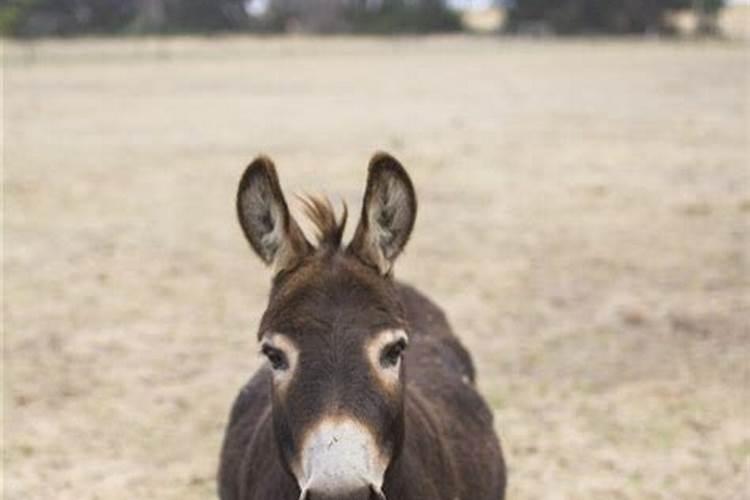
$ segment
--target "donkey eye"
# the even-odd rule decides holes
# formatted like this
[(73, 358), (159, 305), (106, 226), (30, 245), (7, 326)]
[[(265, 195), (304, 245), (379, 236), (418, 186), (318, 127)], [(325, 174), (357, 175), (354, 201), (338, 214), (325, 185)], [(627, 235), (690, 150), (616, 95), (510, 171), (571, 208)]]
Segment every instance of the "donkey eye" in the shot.
[(288, 367), (288, 362), (285, 354), (280, 350), (271, 346), (266, 344), (262, 346), (261, 350), (262, 354), (266, 356), (274, 370), (286, 370)]
[(387, 368), (396, 366), (399, 362), (403, 352), (407, 345), (405, 339), (401, 339), (386, 346), (381, 353), (380, 362), (382, 366)]

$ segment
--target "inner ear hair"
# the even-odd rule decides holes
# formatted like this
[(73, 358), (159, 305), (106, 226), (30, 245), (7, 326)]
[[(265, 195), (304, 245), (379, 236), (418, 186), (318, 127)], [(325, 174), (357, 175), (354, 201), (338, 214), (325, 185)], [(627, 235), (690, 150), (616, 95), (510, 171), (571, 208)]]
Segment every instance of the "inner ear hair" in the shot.
[(411, 233), (416, 218), (417, 204), (415, 192), (411, 181), (403, 166), (393, 156), (380, 152), (375, 154), (370, 163), (360, 222), (348, 249), (366, 263), (376, 267), (383, 276), (390, 274), (394, 262), (405, 246)]
[(311, 247), (298, 225), (289, 212), (273, 162), (266, 156), (260, 155), (246, 169), (239, 183), (236, 202), (238, 218), (243, 231), (253, 250), (268, 265), (272, 264), (277, 272), (292, 266), (311, 251)]

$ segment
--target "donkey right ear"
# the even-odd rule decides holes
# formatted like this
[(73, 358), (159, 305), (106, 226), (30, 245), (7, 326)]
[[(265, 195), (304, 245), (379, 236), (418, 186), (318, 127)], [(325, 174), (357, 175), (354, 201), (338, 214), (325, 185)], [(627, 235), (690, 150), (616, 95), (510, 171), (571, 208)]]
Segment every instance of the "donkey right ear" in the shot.
[(246, 169), (239, 183), (236, 204), (239, 221), (245, 235), (254, 250), (265, 263), (274, 267), (275, 273), (290, 268), (312, 251), (312, 247), (305, 237), (297, 223), (290, 214), (282, 192), (273, 162), (267, 156), (258, 156)]
[(383, 275), (391, 274), (393, 263), (407, 243), (415, 222), (417, 207), (416, 195), (411, 181), (403, 166), (392, 156), (382, 152), (375, 155), (370, 162), (360, 221), (348, 249), (366, 263), (376, 268)]

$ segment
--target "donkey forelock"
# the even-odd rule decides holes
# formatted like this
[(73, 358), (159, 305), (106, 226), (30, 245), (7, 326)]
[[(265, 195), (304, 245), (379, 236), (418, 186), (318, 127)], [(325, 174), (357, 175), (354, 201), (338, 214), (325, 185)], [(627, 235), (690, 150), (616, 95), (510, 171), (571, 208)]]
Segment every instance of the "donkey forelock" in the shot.
[(337, 220), (334, 209), (330, 201), (327, 197), (315, 196), (298, 196), (304, 206), (305, 214), (317, 231), (316, 236), (318, 249), (328, 251), (340, 249), (348, 215), (348, 209), (346, 203), (342, 203), (342, 216)]

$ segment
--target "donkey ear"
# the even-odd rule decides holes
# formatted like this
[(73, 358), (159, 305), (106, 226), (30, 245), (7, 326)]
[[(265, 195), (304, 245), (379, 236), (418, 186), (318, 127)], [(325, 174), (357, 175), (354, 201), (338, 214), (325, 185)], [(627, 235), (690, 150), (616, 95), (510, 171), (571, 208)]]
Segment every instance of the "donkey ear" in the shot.
[(245, 235), (254, 250), (266, 264), (273, 265), (276, 272), (293, 267), (299, 260), (310, 253), (312, 248), (299, 227), (290, 214), (280, 186), (274, 165), (268, 157), (259, 156), (246, 169), (239, 183), (236, 204), (239, 221)]
[(375, 267), (384, 275), (389, 274), (395, 260), (407, 243), (415, 221), (417, 207), (416, 196), (411, 180), (402, 165), (393, 157), (385, 153), (376, 153), (370, 163), (360, 222), (348, 249), (366, 263)]

